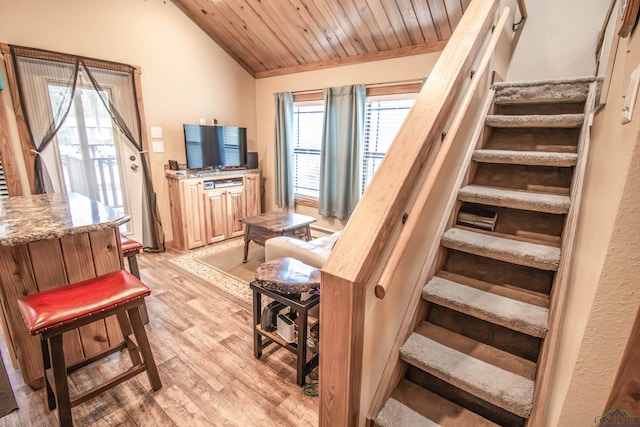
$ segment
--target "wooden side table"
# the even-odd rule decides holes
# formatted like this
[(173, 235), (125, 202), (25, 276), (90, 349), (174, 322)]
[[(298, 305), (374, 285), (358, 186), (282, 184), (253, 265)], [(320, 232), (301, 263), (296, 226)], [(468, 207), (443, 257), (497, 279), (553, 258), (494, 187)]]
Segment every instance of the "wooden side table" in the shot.
[(241, 218), (239, 221), (246, 225), (246, 229), (244, 237), (245, 242), (243, 263), (247, 262), (249, 242), (252, 241), (259, 245), (264, 246), (266, 240), (274, 237), (283, 236), (289, 236), (309, 240), (311, 239), (310, 224), (317, 220), (310, 216), (287, 212), (277, 212), (269, 212), (254, 216)]
[[(275, 343), (295, 354), (297, 358), (297, 384), (303, 387), (306, 375), (312, 371), (318, 364), (319, 355), (316, 354), (307, 362), (307, 326), (311, 327), (318, 322), (315, 318), (308, 316), (308, 311), (320, 302), (320, 295), (314, 295), (304, 301), (300, 301), (299, 296), (287, 295), (266, 289), (256, 281), (249, 284), (253, 292), (253, 321), (254, 343), (254, 356), (259, 359), (262, 354), (262, 350), (270, 344)], [(296, 342), (287, 343), (277, 332), (266, 331), (261, 328), (262, 300), (262, 294), (281, 303), (297, 312), (298, 336)]]

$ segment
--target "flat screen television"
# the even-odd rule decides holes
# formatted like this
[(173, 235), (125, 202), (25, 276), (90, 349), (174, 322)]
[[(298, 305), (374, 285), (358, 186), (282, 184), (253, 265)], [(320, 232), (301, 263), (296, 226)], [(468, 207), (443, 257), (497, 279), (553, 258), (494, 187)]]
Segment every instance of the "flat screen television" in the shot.
[(246, 128), (229, 126), (213, 126), (185, 124), (184, 129), (187, 164), (187, 168), (191, 169), (200, 168), (224, 168), (245, 167), (247, 160)]

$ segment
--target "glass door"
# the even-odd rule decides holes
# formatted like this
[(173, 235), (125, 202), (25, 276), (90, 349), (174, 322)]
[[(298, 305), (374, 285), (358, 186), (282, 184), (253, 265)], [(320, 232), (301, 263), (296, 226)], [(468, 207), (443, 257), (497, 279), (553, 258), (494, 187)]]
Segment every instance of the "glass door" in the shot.
[[(75, 95), (68, 115), (57, 134), (57, 145), (59, 174), (62, 181), (61, 185), (66, 191), (79, 193), (131, 216), (132, 221), (123, 224), (120, 232), (142, 242), (141, 228), (138, 224), (141, 219), (141, 209), (131, 209), (138, 204), (131, 204), (128, 196), (141, 193), (142, 180), (128, 179), (131, 172), (139, 174), (137, 162), (137, 153), (131, 153), (131, 147), (119, 135), (107, 110), (93, 88), (77, 87)], [(49, 84), (49, 97), (53, 111), (57, 111), (65, 95), (66, 88), (53, 84)], [(130, 173), (122, 165), (130, 163)], [(104, 90), (101, 95), (108, 98), (110, 94)]]

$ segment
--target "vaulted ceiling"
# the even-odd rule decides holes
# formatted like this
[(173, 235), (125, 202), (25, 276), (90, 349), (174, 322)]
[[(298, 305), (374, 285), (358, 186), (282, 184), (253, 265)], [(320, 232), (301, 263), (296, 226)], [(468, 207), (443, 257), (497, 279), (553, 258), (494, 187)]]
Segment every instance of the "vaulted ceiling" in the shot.
[(173, 0), (171, 1), (201, 28), (245, 69), (256, 78), (266, 77), (335, 66), (359, 63), (442, 50), (471, 0)]

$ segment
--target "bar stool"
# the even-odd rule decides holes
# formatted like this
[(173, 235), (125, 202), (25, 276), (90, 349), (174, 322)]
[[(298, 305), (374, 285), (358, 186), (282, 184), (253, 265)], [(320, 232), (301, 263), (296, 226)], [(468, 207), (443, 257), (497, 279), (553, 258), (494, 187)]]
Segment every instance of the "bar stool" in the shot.
[(120, 235), (120, 239), (123, 257), (127, 258), (129, 266), (129, 270), (136, 278), (140, 279), (140, 275), (137, 261), (136, 256), (143, 248), (142, 244), (121, 234)]
[[(120, 234), (120, 239), (123, 257), (127, 259), (130, 273), (134, 275), (136, 278), (140, 279), (140, 275), (136, 255), (143, 249), (143, 245), (137, 241)], [(141, 316), (144, 324), (148, 324), (149, 321), (148, 316), (148, 312), (145, 303), (140, 308)]]
[[(131, 274), (123, 269), (109, 274), (66, 286), (52, 289), (18, 298), (18, 306), (29, 332), (33, 335), (40, 335), (44, 365), (46, 390), (49, 410), (53, 410), (57, 406), (60, 426), (73, 426), (71, 408), (90, 399), (140, 373), (146, 371), (152, 390), (158, 390), (162, 386), (143, 324), (140, 315), (139, 308), (150, 293), (150, 289)], [(70, 366), (66, 366), (62, 338), (63, 333), (112, 315), (116, 315), (125, 340), (120, 344)], [(67, 375), (72, 372), (115, 352), (127, 348), (133, 367), (99, 385), (70, 398)]]

